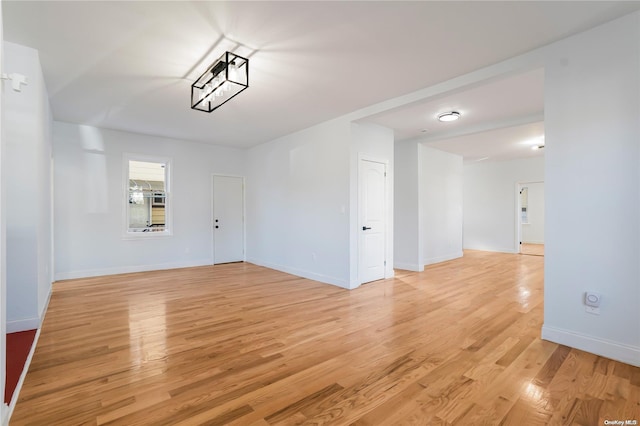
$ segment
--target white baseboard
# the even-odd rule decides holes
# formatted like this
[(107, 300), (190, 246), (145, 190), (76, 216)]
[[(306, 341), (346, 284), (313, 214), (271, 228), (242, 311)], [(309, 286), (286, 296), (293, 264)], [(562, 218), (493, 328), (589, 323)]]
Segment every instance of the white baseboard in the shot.
[(52, 292), (52, 287), (50, 284), (47, 298), (40, 313), (39, 319), (38, 317), (15, 320), (8, 320), (6, 323), (6, 333), (11, 333), (24, 331), (29, 330), (38, 329), (40, 328), (50, 301), (51, 296)]
[(29, 330), (38, 329), (40, 326), (40, 318), (36, 317), (32, 318), (29, 318), (17, 320), (7, 321), (6, 326), (6, 333), (12, 333), (19, 332)]
[(42, 321), (43, 322), (51, 299), (52, 291), (52, 282), (49, 286), (49, 291), (47, 297), (47, 298), (40, 313), (40, 322), (38, 327), (39, 329), (42, 325)]
[(409, 263), (399, 262), (395, 262), (394, 264), (394, 268), (397, 269), (420, 272), (424, 271), (424, 265)]
[(481, 246), (475, 246), (471, 245), (469, 246), (464, 246), (463, 249), (466, 250), (472, 250), (492, 252), (501, 253), (505, 253), (514, 254), (520, 252), (512, 247), (506, 248), (493, 247)]
[(342, 288), (349, 289), (349, 284), (347, 280), (316, 273), (300, 269), (277, 264), (254, 258), (247, 258), (247, 262), (266, 267), (283, 272), (320, 282), (337, 286)]
[(542, 330), (542, 339), (568, 346), (625, 363), (640, 367), (640, 348), (611, 341), (550, 326), (543, 325)]
[[(32, 346), (24, 365), (23, 370), (13, 394), (9, 406), (8, 404), (6, 419), (6, 423), (7, 425), (16, 405), (20, 391), (25, 379), (34, 354), (36, 346), (40, 336), (42, 326), (50, 301), (52, 293), (52, 288), (50, 285), (49, 289), (49, 293), (46, 301), (44, 305), (38, 321), (39, 322)], [(7, 328), (8, 330), (8, 323)]]
[(199, 259), (201, 260), (184, 261), (150, 265), (142, 265), (126, 266), (107, 268), (74, 271), (62, 272), (56, 272), (55, 277), (56, 281), (62, 280), (92, 277), (110, 275), (141, 272), (192, 267), (212, 265), (213, 263), (212, 259)]
[(461, 251), (459, 252), (458, 252), (441, 256), (434, 257), (425, 259), (424, 262), (424, 266), (428, 265), (442, 262), (459, 258), (463, 257), (463, 252)]
[(543, 245), (545, 243), (542, 241), (522, 241), (523, 244), (539, 244)]

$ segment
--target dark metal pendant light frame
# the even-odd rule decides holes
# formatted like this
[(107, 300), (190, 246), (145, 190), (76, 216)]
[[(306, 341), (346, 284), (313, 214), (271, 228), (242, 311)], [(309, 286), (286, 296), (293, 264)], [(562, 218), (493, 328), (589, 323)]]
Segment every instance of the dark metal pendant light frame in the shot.
[(191, 86), (191, 108), (197, 110), (207, 112), (212, 112), (249, 87), (249, 61), (248, 59), (227, 51), (204, 72)]

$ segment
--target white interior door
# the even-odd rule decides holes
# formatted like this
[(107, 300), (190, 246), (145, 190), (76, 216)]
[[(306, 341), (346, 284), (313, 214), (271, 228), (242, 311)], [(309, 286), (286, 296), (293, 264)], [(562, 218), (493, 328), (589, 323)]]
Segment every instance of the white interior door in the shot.
[(243, 177), (219, 176), (213, 176), (213, 214), (214, 236), (214, 264), (244, 261), (244, 181)]
[(522, 243), (537, 244), (544, 244), (544, 182), (526, 183), (527, 191), (527, 224), (523, 223), (521, 239)]
[(385, 219), (386, 205), (385, 183), (386, 177), (386, 164), (367, 160), (360, 160), (359, 169), (359, 201), (360, 207), (359, 212), (360, 216), (359, 227), (359, 274), (360, 282), (364, 283), (385, 278), (385, 263), (386, 257), (385, 253), (386, 239)]

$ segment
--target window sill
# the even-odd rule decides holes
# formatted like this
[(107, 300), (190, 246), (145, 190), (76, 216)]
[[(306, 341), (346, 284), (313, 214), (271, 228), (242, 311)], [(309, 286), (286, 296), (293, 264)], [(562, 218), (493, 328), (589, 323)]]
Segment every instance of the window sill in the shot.
[(171, 237), (173, 236), (172, 232), (168, 231), (157, 231), (155, 232), (127, 232), (123, 234), (122, 239), (125, 240), (133, 240), (162, 238)]

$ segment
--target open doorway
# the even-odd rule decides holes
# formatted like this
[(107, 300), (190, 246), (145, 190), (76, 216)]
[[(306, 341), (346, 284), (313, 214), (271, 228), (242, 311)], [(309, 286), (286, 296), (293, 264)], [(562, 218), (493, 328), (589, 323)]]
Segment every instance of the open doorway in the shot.
[(520, 183), (518, 189), (519, 193), (517, 214), (518, 212), (519, 236), (519, 248), (520, 254), (538, 256), (544, 256), (544, 182), (529, 182), (525, 183)]

